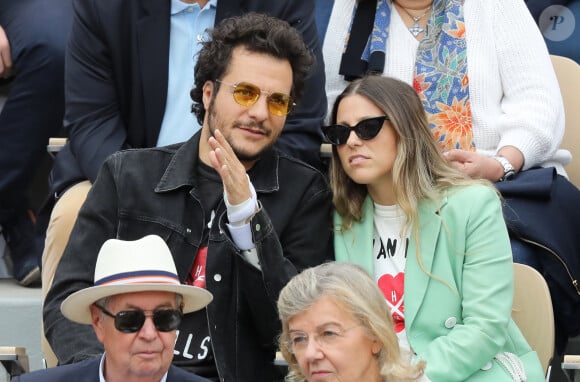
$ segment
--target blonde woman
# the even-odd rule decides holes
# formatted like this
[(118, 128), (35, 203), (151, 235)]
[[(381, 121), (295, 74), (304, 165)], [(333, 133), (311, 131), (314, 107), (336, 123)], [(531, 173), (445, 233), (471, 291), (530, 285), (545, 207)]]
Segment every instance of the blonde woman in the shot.
[(284, 357), (288, 361), (290, 372), (285, 381), (291, 382), (338, 381), (392, 382), (414, 381), (422, 375), (424, 365), (421, 361), (416, 365), (406, 364), (401, 356), (389, 309), (377, 286), (364, 270), (354, 264), (330, 262), (306, 270), (293, 278), (282, 290), (278, 302), (278, 308), (283, 330), (280, 339), (280, 348)]
[(455, 168), (472, 178), (491, 180), (505, 197), (506, 208), (504, 216), (510, 235), (513, 261), (534, 267), (545, 277), (550, 289), (556, 320), (556, 349), (562, 354), (569, 338), (580, 334), (580, 299), (577, 281), (580, 277), (580, 264), (577, 260), (580, 242), (576, 227), (580, 224), (580, 191), (566, 179), (565, 167), (572, 159), (570, 152), (560, 147), (565, 128), (564, 109), (556, 75), (542, 34), (526, 6), (526, 0), (317, 0), (316, 22), (322, 38), (329, 115), (336, 98), (351, 80), (367, 73), (376, 73), (397, 78), (413, 86), (420, 96), (433, 136), (449, 161)]
[(426, 377), (432, 381), (538, 381), (543, 379), (543, 372), (537, 355), (529, 346), (511, 318), (513, 291), (513, 270), (510, 243), (497, 191), (485, 180), (473, 180), (449, 165), (433, 138), (420, 100), (414, 89), (406, 83), (389, 77), (369, 76), (352, 82), (337, 99), (330, 116), (332, 125), (323, 128), (326, 137), (333, 145), (330, 175), (335, 207), (335, 254), (337, 260), (357, 263), (373, 276), (390, 307), (400, 345), (415, 353), (418, 359), (426, 360)]

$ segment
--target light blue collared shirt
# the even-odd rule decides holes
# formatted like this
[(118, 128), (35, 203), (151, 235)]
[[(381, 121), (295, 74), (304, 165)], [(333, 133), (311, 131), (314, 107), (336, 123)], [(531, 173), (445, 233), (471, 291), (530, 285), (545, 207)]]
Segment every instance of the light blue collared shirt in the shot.
[(198, 4), (188, 4), (178, 0), (171, 0), (170, 44), (168, 76), (168, 92), (164, 115), (158, 139), (157, 146), (162, 146), (187, 140), (201, 128), (195, 116), (191, 111), (192, 101), (190, 97), (190, 92), (194, 83), (194, 68), (201, 46), (200, 42), (208, 38), (206, 29), (214, 28), (217, 0), (210, 0), (201, 10)]

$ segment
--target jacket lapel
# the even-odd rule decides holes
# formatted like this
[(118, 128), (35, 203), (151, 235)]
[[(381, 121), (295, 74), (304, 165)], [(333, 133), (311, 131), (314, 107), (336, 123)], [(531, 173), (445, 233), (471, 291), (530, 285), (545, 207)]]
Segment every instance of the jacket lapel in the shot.
[[(442, 227), (442, 223), (437, 204), (431, 201), (422, 201), (419, 206), (419, 238), (420, 252), (419, 250), (420, 261), (416, 253), (416, 246), (413, 234), (411, 236), (405, 271), (405, 295), (404, 299), (405, 313), (405, 325), (407, 329), (411, 327), (419, 309), (423, 302), (429, 284), (432, 280), (431, 274), (439, 235)], [(441, 202), (440, 208), (442, 208), (446, 202), (446, 197)]]
[(168, 15), (170, 11), (170, 0), (142, 0), (143, 14), (137, 25), (137, 52), (139, 67), (134, 69), (140, 71), (141, 81), (143, 87), (145, 119), (147, 136), (146, 141), (147, 146), (155, 146), (161, 125), (167, 97), (168, 70), (169, 60), (169, 45), (170, 19)]
[[(372, 242), (373, 228), (373, 203), (371, 198), (367, 196), (363, 205), (363, 217), (362, 222), (355, 223), (349, 230), (335, 236), (335, 260), (354, 263), (360, 266), (372, 277), (374, 277), (374, 270)], [(339, 214), (334, 212), (334, 227), (336, 232), (339, 232), (342, 220)]]
[[(431, 274), (439, 237), (442, 226), (442, 221), (439, 213), (438, 204), (443, 208), (447, 201), (445, 196), (439, 204), (431, 201), (424, 201), (420, 203), (418, 208), (419, 224), (419, 235), (421, 267), (416, 254), (415, 236), (411, 234), (405, 270), (405, 320), (407, 328), (411, 327), (424, 298), (428, 285), (432, 278)], [(374, 265), (372, 253), (373, 217), (373, 201), (367, 196), (363, 206), (363, 222), (354, 225), (351, 229), (339, 235), (335, 235), (335, 252), (336, 260), (355, 263), (365, 269), (369, 275), (374, 278)], [(335, 231), (339, 226), (341, 219), (335, 211), (334, 218)]]

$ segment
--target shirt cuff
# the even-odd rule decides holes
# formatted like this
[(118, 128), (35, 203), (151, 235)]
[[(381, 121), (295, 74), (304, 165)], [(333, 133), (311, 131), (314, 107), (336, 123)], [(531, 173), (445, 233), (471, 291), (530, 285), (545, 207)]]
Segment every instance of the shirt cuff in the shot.
[(243, 251), (241, 253), (241, 257), (247, 262), (257, 269), (261, 271), (261, 267), (257, 253), (257, 249), (253, 248), (252, 249)]
[(242, 251), (249, 250), (255, 248), (255, 244), (253, 243), (250, 222), (237, 226), (227, 223), (226, 224), (228, 228), (233, 241)]
[(224, 199), (227, 209), (227, 214), (229, 223), (227, 227), (240, 227), (248, 224), (250, 219), (255, 213), (257, 209), (257, 197), (255, 189), (248, 176), (249, 185), (251, 193), (251, 197), (245, 201), (239, 204), (231, 205), (228, 201), (227, 193), (224, 188)]

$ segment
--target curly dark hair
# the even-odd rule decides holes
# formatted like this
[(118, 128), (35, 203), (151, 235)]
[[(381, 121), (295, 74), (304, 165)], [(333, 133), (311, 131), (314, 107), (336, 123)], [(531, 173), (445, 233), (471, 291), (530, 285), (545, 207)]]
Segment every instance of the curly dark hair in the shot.
[[(305, 78), (314, 62), (314, 57), (307, 48), (300, 33), (285, 21), (264, 14), (254, 13), (247, 13), (241, 16), (237, 16), (224, 19), (218, 26), (211, 31), (210, 39), (203, 42), (195, 68), (195, 87), (191, 90), (190, 95), (193, 101), (192, 109), (201, 125), (203, 122), (205, 111), (202, 101), (203, 86), (208, 81), (214, 81), (221, 78), (227, 70), (230, 63), (233, 50), (238, 47), (243, 47), (251, 52), (267, 54), (280, 59), (285, 59), (289, 61), (293, 74), (292, 97), (297, 103), (303, 94)], [(219, 83), (215, 83), (217, 92)]]

